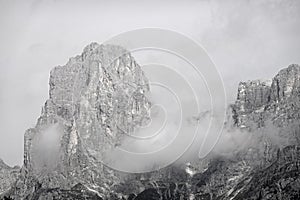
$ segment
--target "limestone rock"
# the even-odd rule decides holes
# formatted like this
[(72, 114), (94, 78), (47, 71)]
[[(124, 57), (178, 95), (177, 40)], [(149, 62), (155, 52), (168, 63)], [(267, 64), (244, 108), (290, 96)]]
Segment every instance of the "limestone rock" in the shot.
[(27, 130), (25, 134), (24, 145), (24, 163), (17, 179), (15, 175), (20, 169), (14, 169), (0, 163), (0, 176), (4, 177), (0, 186), (6, 197), (17, 199), (114, 199), (119, 200), (158, 199), (162, 200), (189, 199), (202, 199), (206, 200), (219, 199), (230, 200), (245, 199), (298, 199), (300, 195), (299, 177), (300, 113), (300, 65), (292, 65), (282, 70), (270, 81), (253, 81), (241, 82), (238, 87), (237, 101), (231, 106), (232, 115), (225, 125), (228, 131), (246, 131), (250, 136), (246, 147), (234, 150), (230, 156), (213, 152), (204, 160), (181, 165), (175, 164), (154, 172), (141, 174), (121, 174), (108, 168), (100, 162), (106, 151), (119, 145), (124, 135), (132, 132), (135, 128), (148, 122), (149, 118), (150, 103), (146, 95), (149, 91), (148, 81), (140, 67), (129, 53), (122, 47), (92, 43), (85, 48), (82, 54), (70, 59), (66, 65), (56, 67), (51, 71), (49, 83), (49, 98), (45, 103), (41, 114), (35, 127)]
[(46, 102), (36, 126), (26, 131), (24, 142), (24, 164), (21, 171), (21, 177), (10, 192), (10, 196), (17, 199), (26, 198), (33, 198), (36, 192), (60, 188), (60, 190), (68, 190), (80, 182), (90, 189), (96, 191), (102, 196), (108, 195), (111, 186), (118, 183), (118, 178), (112, 170), (106, 167), (100, 162), (105, 152), (119, 144), (124, 134), (129, 134), (135, 127), (148, 123), (150, 103), (146, 97), (149, 88), (148, 81), (140, 67), (128, 51), (119, 46), (107, 45), (100, 45), (93, 43), (85, 47), (82, 54), (70, 59), (66, 65), (56, 67), (51, 71), (49, 83), (49, 98)]
[(274, 125), (279, 127), (288, 125), (300, 119), (300, 94), (300, 65), (293, 64), (282, 70), (270, 81), (255, 81), (241, 82), (239, 85), (237, 99), (233, 106), (233, 115), (236, 125), (241, 128), (256, 129), (264, 126), (267, 121), (271, 121)]
[(0, 195), (8, 191), (17, 179), (20, 173), (20, 167), (16, 166), (15, 167), (11, 167), (4, 163), (4, 162), (1, 158), (0, 160)]

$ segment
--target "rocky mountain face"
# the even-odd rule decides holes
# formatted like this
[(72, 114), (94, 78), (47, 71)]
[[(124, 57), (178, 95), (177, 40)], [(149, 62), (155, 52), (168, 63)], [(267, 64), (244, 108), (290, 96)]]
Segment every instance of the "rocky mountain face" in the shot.
[[(246, 149), (246, 153), (240, 153), (244, 159), (249, 152), (253, 155), (253, 150), (258, 149), (263, 150), (256, 155), (260, 161), (255, 164), (251, 173), (245, 182), (241, 181), (235, 191), (233, 199), (300, 199), (300, 159), (299, 155), (300, 133), (300, 66), (293, 64), (282, 70), (273, 78), (271, 82), (252, 81), (239, 84), (237, 101), (233, 107), (233, 115), (236, 126), (258, 134), (256, 137), (257, 145)], [(251, 164), (256, 163), (252, 161)]]
[(100, 45), (93, 43), (85, 48), (82, 54), (70, 59), (66, 65), (56, 67), (51, 71), (49, 85), (49, 98), (46, 102), (35, 127), (27, 130), (25, 134), (24, 149), (24, 164), (20, 170), (0, 166), (0, 170), (4, 169), (3, 174), (8, 175), (7, 171), (15, 171), (15, 175), (0, 181), (3, 197), (14, 199), (88, 199), (159, 200), (186, 199), (194, 200), (231, 199), (300, 199), (300, 125), (299, 121), (300, 115), (300, 65), (291, 65), (281, 71), (271, 80), (241, 82), (238, 87), (238, 93), (236, 102), (230, 106), (230, 119), (225, 128), (229, 134), (236, 131), (248, 136), (243, 148), (233, 149), (230, 155), (217, 152), (213, 152), (204, 160), (183, 164), (175, 164), (155, 172), (140, 174), (124, 174), (115, 171), (98, 162), (103, 159), (105, 152), (119, 145), (124, 135), (131, 132), (137, 127), (146, 124), (149, 120), (149, 113), (151, 102), (145, 97), (150, 90), (148, 81), (140, 67), (129, 53), (121, 47), (109, 45)]
[(4, 161), (0, 159), (0, 194), (4, 193), (9, 190), (16, 180), (19, 174), (20, 169), (18, 166), (12, 167), (11, 167), (4, 163)]
[(235, 122), (238, 127), (253, 129), (264, 127), (265, 122), (272, 122), (275, 126), (282, 127), (290, 125), (290, 124), (299, 120), (300, 114), (299, 110), (300, 106), (299, 96), (300, 88), (300, 76), (299, 78), (300, 70), (299, 65), (290, 65), (289, 67), (280, 71), (273, 79), (274, 80), (262, 81), (258, 80), (254, 81), (243, 82), (239, 83), (237, 100), (233, 108)]
[[(229, 199), (233, 200), (244, 199), (300, 199), (300, 158), (299, 154), (300, 134), (299, 112), (300, 106), (299, 102), (300, 93), (299, 89), (300, 83), (300, 65), (290, 65), (289, 67), (282, 70), (271, 80), (265, 81), (256, 81), (240, 82), (238, 89), (237, 101), (231, 106), (232, 124), (228, 123), (225, 128), (229, 134), (238, 130), (242, 134), (249, 135), (243, 140), (247, 140), (244, 144), (243, 148), (235, 149), (230, 155), (217, 152), (213, 152), (204, 160), (182, 167), (171, 166), (160, 171), (163, 177), (157, 178), (151, 174), (144, 182), (145, 189), (143, 192), (136, 195), (135, 199), (200, 199), (198, 200)], [(199, 170), (197, 166), (202, 166), (203, 170)]]
[(19, 178), (8, 195), (15, 199), (51, 199), (52, 194), (46, 191), (59, 188), (61, 191), (70, 190), (79, 183), (83, 184), (88, 190), (93, 191), (100, 197), (109, 195), (111, 186), (117, 184), (119, 180), (114, 172), (99, 162), (107, 149), (113, 148), (118, 145), (123, 135), (133, 130), (135, 126), (144, 124), (149, 118), (149, 110), (150, 104), (145, 95), (149, 88), (148, 82), (140, 67), (126, 50), (117, 46), (92, 44), (86, 47), (81, 55), (71, 58), (65, 66), (57, 66), (51, 71), (49, 85), (50, 85), (49, 98), (46, 102), (36, 126), (26, 131), (24, 145), (24, 163)]

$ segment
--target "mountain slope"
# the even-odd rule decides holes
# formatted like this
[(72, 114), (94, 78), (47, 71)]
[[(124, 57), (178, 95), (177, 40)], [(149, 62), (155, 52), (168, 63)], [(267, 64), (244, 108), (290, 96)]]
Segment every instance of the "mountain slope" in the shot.
[(10, 188), (16, 180), (19, 175), (20, 168), (18, 166), (12, 167), (11, 167), (4, 163), (4, 162), (1, 158), (0, 161), (0, 196), (3, 192), (4, 193), (10, 189)]
[[(128, 52), (121, 47), (109, 45), (100, 45), (93, 43), (86, 47), (81, 55), (71, 58), (65, 66), (57, 66), (51, 71), (49, 85), (49, 97), (44, 106), (41, 114), (35, 127), (27, 130), (25, 134), (24, 149), (24, 164), (22, 168), (20, 177), (8, 195), (17, 199), (43, 199), (47, 197), (37, 197), (43, 191), (52, 191), (53, 189), (70, 190), (79, 183), (83, 184), (92, 191), (97, 191), (99, 197), (109, 195), (110, 187), (118, 183), (118, 176), (110, 169), (106, 167), (100, 162), (106, 150), (117, 146), (125, 132), (129, 132), (136, 126), (144, 124), (148, 118), (149, 103), (144, 94), (149, 91), (148, 81), (139, 66)], [(51, 196), (50, 192), (42, 193)]]
[[(202, 162), (196, 162), (193, 164), (195, 169), (204, 163), (207, 167), (204, 171), (199, 171), (195, 170), (190, 176), (181, 176), (181, 179), (176, 180), (177, 174), (171, 172), (170, 178), (164, 176), (166, 180), (162, 180), (163, 184), (159, 184), (155, 187), (151, 186), (147, 188), (144, 192), (137, 195), (137, 199), (146, 199), (145, 193), (155, 199), (202, 199), (206, 200), (217, 199), (299, 199), (300, 193), (300, 172), (299, 167), (300, 159), (299, 155), (300, 135), (299, 111), (300, 107), (299, 101), (300, 93), (300, 65), (291, 65), (287, 68), (283, 69), (270, 81), (255, 81), (241, 82), (239, 85), (237, 99), (235, 103), (231, 107), (232, 112), (233, 124), (227, 123), (225, 128), (229, 135), (239, 130), (241, 134), (247, 135), (244, 142), (243, 148), (233, 149), (230, 155), (217, 152), (213, 152)], [(180, 183), (184, 186), (180, 188)], [(167, 195), (165, 194), (173, 194), (173, 196)], [(177, 188), (175, 191), (171, 188)]]
[(100, 162), (104, 157), (106, 152), (120, 144), (124, 135), (131, 132), (138, 126), (145, 125), (149, 120), (149, 112), (151, 104), (146, 97), (146, 93), (150, 92), (148, 81), (140, 67), (129, 53), (122, 47), (92, 43), (85, 48), (82, 54), (70, 59), (66, 65), (56, 67), (51, 71), (49, 83), (49, 99), (46, 101), (36, 126), (26, 131), (24, 143), (24, 163), (21, 169), (13, 170), (3, 164), (4, 174), (17, 171), (18, 178), (5, 178), (6, 182), (1, 186), (5, 196), (14, 199), (133, 199), (137, 200), (162, 199), (166, 200), (179, 199), (298, 199), (300, 192), (299, 182), (300, 106), (300, 65), (292, 65), (280, 71), (272, 80), (266, 81), (257, 80), (239, 83), (236, 103), (230, 106), (230, 119), (225, 125), (226, 134), (233, 138), (236, 133), (247, 136), (242, 147), (232, 149), (230, 153), (214, 151), (204, 160), (193, 160), (189, 163), (181, 164), (176, 163), (161, 170), (142, 174), (127, 174), (114, 171)]

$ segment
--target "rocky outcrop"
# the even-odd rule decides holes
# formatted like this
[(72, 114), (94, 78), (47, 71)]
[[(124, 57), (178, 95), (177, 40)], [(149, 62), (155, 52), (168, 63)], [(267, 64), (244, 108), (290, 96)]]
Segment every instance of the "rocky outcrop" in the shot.
[(264, 119), (262, 121), (263, 114), (267, 106), (270, 102), (271, 88), (271, 81), (266, 81), (257, 80), (255, 81), (241, 82), (238, 87), (238, 93), (236, 102), (234, 105), (233, 114), (236, 125), (242, 128), (251, 127), (253, 126), (253, 122), (259, 127), (263, 126)]
[(233, 199), (283, 199), (281, 200), (290, 199), (300, 199), (300, 146), (287, 146), (278, 152), (276, 160), (269, 166), (267, 168), (255, 171), (251, 178), (247, 183), (243, 182), (240, 183), (241, 187), (236, 191), (237, 193)]
[[(243, 131), (248, 131), (249, 136), (248, 146), (234, 154), (234, 160), (229, 162), (223, 162), (223, 166), (226, 170), (219, 169), (213, 176), (222, 177), (227, 181), (218, 181), (212, 184), (214, 189), (216, 184), (223, 183), (222, 192), (216, 196), (225, 199), (295, 199), (299, 198), (300, 192), (300, 187), (297, 186), (299, 181), (299, 157), (297, 153), (299, 149), (300, 141), (300, 103), (300, 90), (300, 65), (291, 65), (286, 68), (281, 70), (271, 81), (255, 81), (241, 82), (239, 86), (237, 99), (235, 103), (232, 107), (235, 126)], [(225, 185), (228, 187), (228, 180), (232, 180), (233, 174), (237, 174), (236, 178), (237, 182), (226, 189)], [(236, 169), (234, 173), (227, 170)], [(282, 186), (283, 181), (288, 187)], [(295, 187), (290, 185), (296, 185)]]
[(236, 102), (233, 106), (233, 115), (236, 125), (241, 128), (246, 128), (253, 130), (263, 127), (266, 122), (271, 121), (275, 126), (284, 127), (300, 119), (300, 103), (299, 99), (300, 85), (300, 65), (293, 64), (282, 70), (271, 80), (267, 81), (262, 81), (258, 80), (256, 81), (240, 82), (238, 89), (238, 94)]
[[(144, 195), (148, 195), (153, 199), (198, 199), (204, 200), (223, 199), (239, 200), (237, 199), (299, 199), (300, 193), (299, 179), (300, 175), (299, 165), (300, 159), (299, 155), (300, 135), (299, 110), (299, 90), (300, 66), (296, 65), (290, 65), (289, 67), (282, 70), (274, 77), (272, 81), (256, 81), (240, 82), (238, 89), (238, 95), (235, 104), (231, 106), (233, 113), (232, 117), (234, 125), (227, 123), (225, 127), (229, 133), (239, 131), (248, 135), (243, 148), (237, 149), (229, 155), (218, 152), (212, 152), (205, 161), (193, 163), (194, 166), (189, 166), (186, 176), (179, 175), (172, 170), (164, 169), (172, 173), (159, 179), (164, 181), (155, 184), (151, 187), (147, 187), (143, 192), (137, 195), (140, 199), (146, 199)], [(202, 165), (203, 170), (198, 170), (196, 165)], [(179, 180), (173, 177), (181, 177)], [(195, 168), (192, 172), (190, 168)], [(165, 174), (162, 169), (161, 174)]]
[[(53, 195), (45, 191), (58, 188), (62, 191), (71, 190), (76, 184), (80, 183), (95, 191), (101, 196), (109, 195), (111, 186), (118, 183), (118, 176), (110, 169), (106, 167), (100, 162), (106, 151), (118, 145), (124, 134), (130, 133), (137, 126), (145, 124), (148, 119), (150, 103), (145, 96), (149, 89), (148, 81), (144, 75), (140, 67), (126, 50), (118, 46), (106, 45), (100, 45), (94, 42), (85, 48), (82, 54), (70, 59), (66, 65), (56, 67), (50, 72), (49, 91), (49, 98), (46, 102), (36, 126), (26, 131), (24, 143), (24, 164), (21, 171), (21, 176), (8, 195), (13, 198), (20, 199), (29, 199), (36, 198), (36, 193), (42, 191), (44, 195)], [(43, 195), (42, 199), (47, 198)]]
[(0, 195), (3, 193), (7, 192), (15, 182), (19, 175), (20, 171), (20, 167), (16, 166), (15, 167), (11, 167), (4, 163), (4, 162), (1, 158), (0, 160)]
[(73, 199), (79, 200), (83, 200), (87, 199), (92, 200), (103, 200), (100, 196), (98, 192), (87, 187), (79, 183), (78, 183), (70, 189), (65, 190), (67, 189), (54, 188), (50, 189), (40, 188), (36, 188), (36, 190), (32, 198), (32, 200), (44, 199), (48, 199), (67, 200), (75, 200)]
[(231, 106), (232, 117), (226, 124), (227, 132), (237, 132), (250, 134), (244, 148), (234, 149), (230, 155), (213, 152), (204, 160), (181, 165), (177, 163), (155, 172), (140, 174), (122, 174), (106, 167), (100, 162), (104, 157), (106, 152), (119, 145), (124, 135), (133, 132), (135, 128), (148, 122), (150, 103), (145, 94), (149, 91), (148, 81), (140, 67), (126, 50), (118, 46), (91, 44), (85, 48), (82, 54), (70, 59), (66, 65), (56, 67), (50, 72), (49, 91), (49, 98), (45, 103), (44, 107), (35, 127), (27, 130), (25, 134), (24, 145), (24, 163), (20, 171), (16, 168), (10, 168), (0, 163), (0, 176), (4, 177), (1, 190), (6, 198), (21, 199), (117, 199), (127, 200), (160, 199), (166, 200), (179, 199), (201, 199), (205, 200), (220, 199), (296, 199), (300, 197), (299, 175), (300, 115), (300, 65), (292, 65), (282, 70), (270, 81), (264, 81), (258, 80), (239, 83), (237, 101)]

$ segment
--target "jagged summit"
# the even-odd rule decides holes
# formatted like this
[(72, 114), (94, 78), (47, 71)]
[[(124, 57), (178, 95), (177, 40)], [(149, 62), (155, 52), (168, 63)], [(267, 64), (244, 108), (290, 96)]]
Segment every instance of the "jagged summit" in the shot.
[[(9, 197), (13, 199), (100, 199), (132, 200), (167, 199), (218, 199), (222, 200), (255, 199), (296, 199), (300, 196), (299, 181), (300, 152), (299, 146), (300, 140), (300, 126), (290, 130), (291, 125), (299, 123), (300, 115), (300, 80), (300, 65), (292, 65), (282, 70), (270, 81), (264, 81), (260, 80), (241, 82), (238, 87), (237, 101), (232, 106), (234, 125), (229, 126), (234, 132), (251, 134), (254, 143), (244, 148), (235, 149), (232, 157), (219, 155), (210, 157), (203, 161), (201, 166), (189, 163), (183, 166), (171, 165), (167, 168), (150, 173), (125, 175), (108, 168), (99, 162), (107, 150), (119, 144), (123, 136), (149, 120), (149, 111), (151, 103), (146, 97), (146, 93), (150, 92), (148, 81), (140, 67), (128, 51), (118, 46), (92, 43), (85, 47), (81, 54), (69, 59), (66, 65), (53, 68), (50, 73), (49, 86), (49, 99), (46, 101), (36, 126), (26, 131), (24, 142), (24, 163), (21, 169), (7, 169), (0, 159), (0, 195)], [(272, 131), (267, 134), (264, 133), (268, 121), (272, 122)], [(282, 135), (275, 135), (273, 126), (277, 128)], [(290, 139), (287, 143), (281, 145), (281, 138)]]
[[(263, 123), (267, 118), (273, 121), (278, 125), (281, 125), (289, 120), (296, 120), (300, 118), (297, 112), (300, 108), (299, 100), (300, 82), (300, 66), (296, 64), (293, 64), (279, 71), (279, 73), (273, 78), (271, 83), (269, 82), (259, 80), (255, 81), (241, 82), (239, 85), (237, 99), (233, 107), (233, 110), (236, 124), (240, 127), (256, 128), (263, 126)], [(292, 113), (292, 116), (285, 115), (285, 113)]]
[(49, 86), (49, 97), (44, 106), (41, 114), (35, 127), (27, 130), (25, 134), (24, 145), (24, 163), (21, 173), (21, 178), (17, 181), (16, 186), (11, 192), (12, 198), (33, 198), (40, 190), (55, 188), (70, 189), (79, 182), (87, 187), (103, 195), (110, 191), (110, 187), (118, 182), (118, 178), (114, 172), (100, 163), (105, 152), (119, 143), (125, 133), (132, 131), (135, 127), (143, 124), (148, 120), (150, 104), (145, 95), (149, 90), (148, 81), (140, 67), (128, 51), (121, 47), (112, 45), (100, 45), (96, 43), (92, 43), (85, 47), (81, 54), (70, 59), (66, 65), (53, 68), (50, 73)]
[(12, 168), (8, 165), (0, 158), (0, 168), (2, 169), (5, 168), (3, 169)]
[(86, 55), (90, 53), (96, 53), (97, 51), (100, 52), (104, 54), (119, 54), (120, 57), (122, 54), (129, 53), (129, 51), (128, 51), (124, 48), (122, 46), (109, 44), (99, 44), (96, 42), (92, 42), (83, 49), (82, 56)]
[(300, 71), (300, 65), (298, 64), (291, 64), (287, 67), (282, 69), (277, 73), (280, 74), (284, 74), (288, 72), (295, 71), (293, 72), (299, 73)]
[(19, 168), (19, 166), (18, 165), (12, 166), (8, 166), (10, 165), (6, 164), (4, 160), (0, 158), (0, 168)]
[(112, 62), (120, 57), (124, 56), (126, 54), (131, 54), (126, 49), (122, 47), (117, 45), (105, 44), (106, 45), (102, 44), (101, 45), (96, 42), (92, 42), (84, 48), (81, 54), (70, 58), (67, 64), (70, 63), (75, 62), (79, 62), (84, 60), (87, 58), (94, 60), (100, 60), (103, 62), (103, 66), (108, 67), (112, 67), (113, 63)]
[[(12, 186), (15, 182), (19, 174), (19, 172), (20, 168), (17, 166), (11, 167), (8, 165), (0, 158), (0, 195), (3, 193), (8, 191)], [(1, 195), (0, 197), (1, 199)]]
[(295, 64), (291, 64), (287, 68), (280, 70), (278, 74), (274, 77), (271, 90), (272, 94), (271, 99), (275, 101), (278, 101), (285, 100), (291, 97), (298, 97), (300, 85), (300, 65)]

